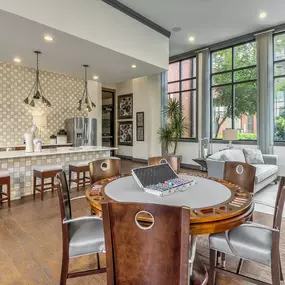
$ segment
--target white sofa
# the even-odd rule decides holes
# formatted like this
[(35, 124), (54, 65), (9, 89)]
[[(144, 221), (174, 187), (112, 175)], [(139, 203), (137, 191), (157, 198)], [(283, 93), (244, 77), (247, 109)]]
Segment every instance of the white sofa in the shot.
[[(224, 170), (224, 165), (226, 160), (231, 161), (246, 162), (244, 154), (242, 149), (227, 149), (216, 153), (207, 158), (206, 162), (208, 170), (208, 176), (218, 178), (223, 180)], [(278, 157), (275, 155), (263, 155), (264, 164), (251, 164), (256, 167), (256, 173), (255, 180), (254, 193), (260, 190), (266, 186), (274, 181), (276, 182), (278, 177)]]

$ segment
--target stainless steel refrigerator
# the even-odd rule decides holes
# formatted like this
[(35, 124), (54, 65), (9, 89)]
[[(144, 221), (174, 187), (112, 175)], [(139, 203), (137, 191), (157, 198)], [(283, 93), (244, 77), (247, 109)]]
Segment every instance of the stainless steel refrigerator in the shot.
[(94, 118), (78, 117), (74, 117), (76, 118), (71, 118), (66, 120), (65, 122), (65, 126), (67, 133), (67, 139), (68, 143), (72, 143), (74, 147), (85, 146), (96, 146), (97, 144), (97, 120)]

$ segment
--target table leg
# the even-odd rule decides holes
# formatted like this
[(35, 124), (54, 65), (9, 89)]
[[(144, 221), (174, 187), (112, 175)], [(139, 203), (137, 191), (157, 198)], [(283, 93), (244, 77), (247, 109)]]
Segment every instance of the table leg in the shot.
[(206, 267), (202, 261), (200, 260), (199, 256), (196, 252), (197, 242), (198, 236), (195, 235), (191, 237), (191, 243), (189, 255), (189, 275), (188, 284), (191, 285), (203, 285), (207, 284), (208, 280), (208, 272)]

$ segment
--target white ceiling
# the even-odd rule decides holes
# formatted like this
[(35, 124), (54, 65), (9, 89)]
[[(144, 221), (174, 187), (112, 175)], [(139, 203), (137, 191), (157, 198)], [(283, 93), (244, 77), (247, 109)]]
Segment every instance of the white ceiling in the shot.
[[(101, 82), (106, 83), (118, 83), (130, 79), (157, 73), (161, 72), (162, 69), (147, 63), (122, 54), (101, 46), (68, 34), (35, 22), (4, 11), (0, 9), (0, 37), (1, 41), (0, 48), (0, 61), (14, 63), (13, 59), (16, 55), (22, 59), (21, 65), (29, 67), (35, 67), (36, 59), (33, 50), (39, 50), (43, 53), (40, 59), (40, 69), (50, 71), (62, 73), (78, 77), (83, 77), (84, 73), (83, 64), (90, 64), (88, 76), (91, 80), (93, 75), (98, 75)], [(53, 43), (48, 43), (43, 40), (44, 34), (51, 34), (54, 38)], [(133, 64), (137, 64), (136, 70), (130, 67)]]
[[(170, 43), (170, 56), (175, 55), (232, 38), (256, 31), (285, 22), (285, 0), (143, 0), (119, 0), (119, 1), (162, 27), (172, 32)], [(261, 11), (267, 12), (268, 16), (262, 20), (258, 17)], [(175, 27), (181, 27), (182, 31), (175, 33), (171, 31)], [(188, 39), (190, 35), (196, 38), (195, 43), (190, 43)]]

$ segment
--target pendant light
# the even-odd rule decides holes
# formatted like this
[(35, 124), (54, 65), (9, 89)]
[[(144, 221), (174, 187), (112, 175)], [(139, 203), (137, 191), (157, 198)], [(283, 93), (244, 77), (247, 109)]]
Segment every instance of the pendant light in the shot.
[[(23, 101), (24, 103), (33, 107), (35, 107), (35, 100), (41, 100), (44, 105), (48, 107), (51, 107), (51, 103), (50, 102), (44, 95), (44, 93), (41, 87), (40, 81), (39, 78), (39, 55), (42, 53), (39, 51), (34, 51), (34, 52), (36, 55), (37, 59), (36, 76), (36, 80), (26, 99)], [(31, 95), (31, 99), (30, 97)]]
[(78, 102), (78, 105), (77, 110), (81, 111), (84, 104), (86, 109), (89, 112), (94, 108), (96, 107), (95, 103), (93, 102), (88, 92), (88, 88), (87, 83), (88, 85), (87, 74), (87, 67), (88, 69), (89, 65), (83, 65), (84, 69), (85, 67), (85, 72), (84, 89), (83, 94), (81, 98)]

